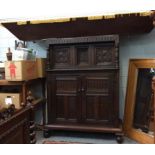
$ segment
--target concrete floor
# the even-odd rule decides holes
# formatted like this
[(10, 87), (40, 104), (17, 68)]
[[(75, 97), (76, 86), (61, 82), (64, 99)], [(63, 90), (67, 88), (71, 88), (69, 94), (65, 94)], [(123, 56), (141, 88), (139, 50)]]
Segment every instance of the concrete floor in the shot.
[[(75, 142), (87, 144), (117, 144), (116, 137), (114, 134), (92, 133), (77, 132), (61, 131), (54, 131), (51, 133), (51, 137), (47, 138), (44, 138), (43, 136), (43, 132), (41, 131), (37, 131), (37, 144), (42, 144), (45, 140), (60, 141)], [(124, 144), (137, 144), (137, 142), (126, 137), (124, 137), (123, 145)]]

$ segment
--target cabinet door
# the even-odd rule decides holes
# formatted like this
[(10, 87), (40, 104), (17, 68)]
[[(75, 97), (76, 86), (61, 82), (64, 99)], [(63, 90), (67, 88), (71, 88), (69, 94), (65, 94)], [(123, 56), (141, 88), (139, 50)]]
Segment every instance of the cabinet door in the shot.
[(76, 56), (76, 62), (77, 66), (82, 67), (88, 67), (90, 65), (89, 54), (89, 46), (87, 45), (79, 45), (81, 46), (77, 45), (79, 46), (75, 46)]
[(51, 93), (51, 94), (48, 95), (48, 98), (50, 98), (48, 102), (51, 102), (48, 104), (50, 104), (48, 108), (50, 108), (50, 112), (51, 116), (49, 116), (49, 121), (53, 123), (53, 122), (58, 123), (62, 123), (67, 122), (65, 123), (73, 122), (71, 123), (77, 122), (79, 121), (81, 116), (80, 113), (81, 108), (80, 99), (79, 88), (80, 90), (81, 83), (78, 77), (78, 76), (61, 75), (57, 75), (52, 77), (50, 86), (48, 86)]
[(116, 110), (114, 109), (117, 104), (117, 102), (114, 94), (115, 90), (114, 91), (115, 87), (115, 74), (112, 72), (107, 72), (100, 74), (88, 75), (83, 79), (82, 88), (82, 117), (83, 121), (89, 123), (95, 123), (107, 125), (111, 125), (114, 124), (114, 120), (116, 119), (116, 113), (115, 115)]
[(114, 47), (114, 45), (102, 44), (97, 44), (95, 45), (94, 46), (94, 65), (97, 67), (117, 67), (118, 65), (118, 52), (117, 48)]
[(51, 48), (50, 49), (50, 57), (49, 55), (50, 59), (50, 65), (52, 65), (52, 68), (66, 68), (71, 67), (72, 63), (71, 52), (71, 46), (63, 45), (65, 46), (55, 46)]

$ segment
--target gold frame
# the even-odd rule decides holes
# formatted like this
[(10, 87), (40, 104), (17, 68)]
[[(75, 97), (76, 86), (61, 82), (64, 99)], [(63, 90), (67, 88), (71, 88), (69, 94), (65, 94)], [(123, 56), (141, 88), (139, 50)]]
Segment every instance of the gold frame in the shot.
[(148, 135), (148, 134), (137, 130), (132, 127), (133, 117), (134, 109), (135, 105), (136, 89), (137, 83), (138, 69), (141, 68), (155, 68), (155, 59), (131, 59), (129, 63), (128, 78), (127, 89), (125, 105), (124, 118), (124, 123), (123, 127), (125, 135), (130, 138), (135, 140), (140, 143), (149, 144), (154, 144), (155, 142), (154, 138), (155, 136)]

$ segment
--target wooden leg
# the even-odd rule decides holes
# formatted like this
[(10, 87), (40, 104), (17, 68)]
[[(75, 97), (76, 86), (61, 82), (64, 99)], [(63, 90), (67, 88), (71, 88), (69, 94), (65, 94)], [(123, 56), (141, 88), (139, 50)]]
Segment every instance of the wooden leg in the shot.
[(43, 134), (44, 138), (49, 138), (50, 136), (50, 130), (46, 129), (44, 129)]
[(116, 139), (117, 143), (121, 144), (122, 142), (123, 144), (124, 138), (124, 134), (122, 133), (116, 133)]

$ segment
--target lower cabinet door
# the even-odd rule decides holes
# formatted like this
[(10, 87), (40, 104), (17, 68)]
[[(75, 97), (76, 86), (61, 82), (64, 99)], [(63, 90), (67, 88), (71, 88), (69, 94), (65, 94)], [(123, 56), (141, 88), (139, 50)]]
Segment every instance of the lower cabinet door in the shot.
[(50, 112), (47, 112), (50, 114), (48, 118), (48, 119), (50, 122), (51, 123), (78, 123), (81, 118), (81, 100), (79, 90), (80, 90), (81, 82), (78, 76), (61, 75), (57, 75), (53, 77), (52, 78), (50, 84), (48, 84), (48, 89), (50, 89), (50, 94), (48, 94), (49, 102), (50, 104), (48, 108), (49, 108)]
[(48, 123), (58, 123), (63, 124), (71, 123), (92, 124), (96, 124), (105, 126), (112, 126), (110, 127), (116, 126), (118, 119), (118, 94), (117, 96), (118, 90), (118, 78), (116, 72), (109, 71), (102, 73), (91, 73), (75, 75), (53, 75), (48, 82), (47, 89), (48, 87)]
[(82, 82), (82, 118), (83, 122), (90, 124), (90, 123), (97, 124), (102, 125), (100, 124), (107, 125), (114, 125), (115, 118), (116, 119), (118, 119), (116, 115), (116, 111), (117, 103), (118, 102), (116, 97), (115, 94), (115, 76), (113, 72), (106, 72), (102, 74), (86, 75)]

